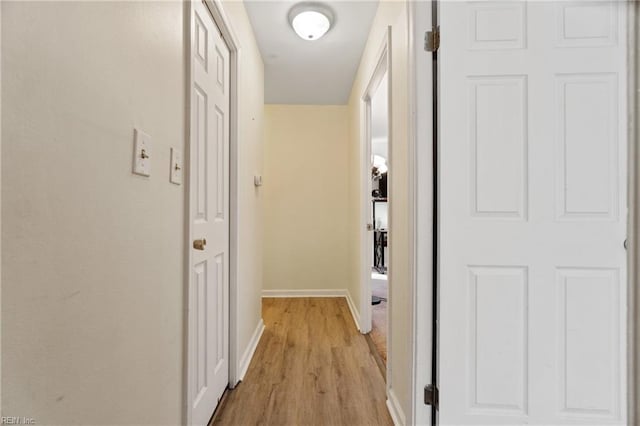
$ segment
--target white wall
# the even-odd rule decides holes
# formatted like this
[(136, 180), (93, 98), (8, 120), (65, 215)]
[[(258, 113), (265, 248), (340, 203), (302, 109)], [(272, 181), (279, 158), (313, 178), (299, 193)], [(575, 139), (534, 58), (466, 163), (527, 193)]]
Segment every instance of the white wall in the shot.
[(380, 156), (388, 160), (388, 142), (387, 138), (372, 138), (372, 154)]
[[(379, 202), (376, 206), (375, 215), (376, 222), (379, 222), (379, 227), (377, 223), (376, 223), (376, 227), (384, 229), (388, 229), (388, 203), (383, 202)], [(387, 250), (385, 247), (385, 252)]]
[(291, 105), (265, 105), (265, 190), (264, 290), (302, 290), (347, 289), (349, 279), (348, 184), (348, 123), (349, 115), (347, 106)]
[[(412, 238), (409, 234), (410, 211), (409, 188), (408, 87), (408, 40), (407, 5), (404, 0), (392, 0), (380, 2), (353, 86), (349, 104), (351, 136), (349, 146), (351, 170), (349, 182), (350, 218), (350, 250), (352, 259), (360, 259), (360, 233), (365, 231), (360, 225), (360, 148), (361, 139), (360, 126), (363, 104), (361, 99), (375, 67), (375, 63), (388, 27), (392, 29), (392, 44), (390, 48), (392, 57), (391, 72), (392, 98), (390, 160), (390, 202), (391, 220), (389, 236), (390, 265), (389, 270), (390, 303), (389, 308), (391, 334), (388, 346), (390, 357), (388, 368), (390, 375), (388, 386), (391, 397), (399, 406), (401, 421), (411, 422), (412, 408), (412, 365), (413, 321), (411, 309), (412, 303), (412, 276), (409, 263), (411, 252)], [(360, 264), (352, 261), (350, 272), (350, 293), (354, 296), (356, 306), (360, 306)]]
[[(184, 362), (186, 319), (184, 296), (185, 190), (168, 182), (170, 147), (185, 148), (185, 64), (184, 3), (180, 1), (159, 2), (2, 2), (2, 283), (2, 415), (34, 417), (38, 424), (180, 424), (183, 420)], [(243, 352), (260, 318), (261, 261), (260, 242), (261, 228), (260, 193), (253, 188), (252, 175), (262, 170), (262, 64), (241, 2), (224, 5), (242, 45), (240, 91), (240, 246), (244, 261), (239, 278), (239, 309), (245, 320), (239, 323), (239, 355)], [(138, 127), (152, 136), (152, 174), (150, 179), (131, 175), (133, 127)]]
[[(380, 143), (387, 143), (388, 131), (389, 131), (388, 112), (388, 79), (386, 74), (376, 89), (371, 100), (371, 135), (374, 146), (376, 142)], [(386, 158), (388, 157), (386, 153), (382, 155)]]

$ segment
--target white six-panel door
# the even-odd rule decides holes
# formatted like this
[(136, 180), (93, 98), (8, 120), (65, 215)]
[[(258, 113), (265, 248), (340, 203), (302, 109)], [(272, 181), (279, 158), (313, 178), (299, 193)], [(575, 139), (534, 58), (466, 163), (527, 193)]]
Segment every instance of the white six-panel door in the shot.
[(439, 52), (441, 85), (440, 198), (440, 424), (464, 424), (625, 424), (626, 342), (626, 256), (624, 245), (627, 215), (626, 198), (627, 113), (626, 72), (626, 4), (621, 1), (504, 1), (441, 1), (441, 44)]
[(191, 89), (190, 197), (191, 235), (193, 240), (207, 240), (199, 250), (192, 241), (190, 245), (191, 254), (189, 300), (189, 390), (191, 409), (191, 423), (196, 425), (207, 424), (220, 398), (228, 384), (229, 358), (229, 328), (228, 324), (229, 288), (229, 104), (229, 51), (205, 5), (199, 1), (192, 1), (192, 56), (191, 60), (193, 83)]

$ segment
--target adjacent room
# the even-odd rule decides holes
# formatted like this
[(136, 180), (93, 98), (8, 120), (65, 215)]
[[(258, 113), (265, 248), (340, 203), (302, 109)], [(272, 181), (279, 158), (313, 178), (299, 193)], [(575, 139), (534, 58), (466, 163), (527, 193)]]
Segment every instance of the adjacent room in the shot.
[(372, 186), (370, 196), (373, 231), (373, 264), (371, 270), (372, 327), (370, 335), (376, 352), (384, 364), (387, 359), (388, 308), (389, 288), (388, 272), (389, 256), (389, 215), (390, 205), (388, 193), (389, 165), (389, 126), (388, 103), (388, 81), (386, 72), (375, 91), (371, 101), (370, 140), (372, 164), (371, 173)]

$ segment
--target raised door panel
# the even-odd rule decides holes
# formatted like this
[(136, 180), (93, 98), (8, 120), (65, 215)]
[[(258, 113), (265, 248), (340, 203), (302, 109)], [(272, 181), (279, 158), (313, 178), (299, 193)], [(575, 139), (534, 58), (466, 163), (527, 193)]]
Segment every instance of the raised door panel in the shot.
[(512, 415), (517, 414), (526, 414), (528, 398), (528, 275), (526, 267), (497, 266), (474, 266), (469, 268), (469, 366), (470, 371), (468, 389), (470, 397), (469, 408), (470, 412)]
[[(471, 190), (472, 216), (478, 217), (527, 219), (527, 207), (527, 81), (526, 76), (513, 76), (501, 77), (472, 77), (468, 80), (470, 95), (470, 127), (472, 168), (470, 186)], [(495, 158), (501, 158), (498, 163)]]
[(208, 276), (207, 262), (204, 261), (194, 265), (192, 283), (193, 287), (191, 292), (194, 298), (192, 305), (194, 309), (193, 316), (195, 344), (195, 355), (193, 361), (196, 380), (193, 381), (194, 388), (193, 391), (194, 398), (193, 405), (197, 406), (209, 388), (210, 384), (210, 368), (208, 360), (208, 350), (209, 340), (207, 322)]
[(559, 107), (557, 116), (559, 121), (558, 136), (559, 157), (558, 184), (558, 215), (560, 219), (595, 219), (616, 220), (618, 216), (618, 144), (618, 94), (617, 75), (612, 73), (600, 73), (596, 74), (556, 75), (556, 83)]
[(469, 48), (473, 50), (490, 50), (518, 49), (526, 47), (526, 3), (516, 1), (489, 2), (469, 2), (468, 10), (469, 22)]
[(618, 5), (616, 1), (577, 1), (573, 2), (559, 2), (557, 6), (557, 30), (558, 47), (590, 47), (609, 46), (617, 43), (618, 25)]
[(559, 406), (560, 415), (566, 417), (619, 419), (620, 411), (620, 358), (621, 354), (620, 335), (622, 316), (620, 312), (620, 289), (619, 270), (610, 268), (557, 268), (558, 304), (557, 322), (558, 326), (558, 383), (560, 391)]
[(209, 156), (207, 138), (209, 130), (208, 115), (208, 97), (206, 92), (201, 88), (196, 85), (193, 90), (194, 99), (193, 104), (194, 109), (193, 113), (193, 127), (195, 131), (192, 148), (194, 152), (195, 160), (193, 163), (195, 167), (194, 174), (195, 180), (193, 183), (195, 186), (195, 205), (193, 210), (195, 223), (199, 224), (203, 224), (208, 221), (209, 201), (208, 187), (207, 187), (209, 163), (207, 160)]
[(226, 126), (225, 113), (216, 105), (214, 114), (215, 118), (215, 130), (212, 136), (213, 138), (212, 143), (215, 154), (215, 170), (216, 168), (215, 184), (212, 189), (215, 193), (214, 197), (215, 203), (216, 221), (224, 221), (226, 218), (226, 212), (227, 210), (225, 192), (228, 185), (226, 177), (227, 168), (226, 164), (227, 158), (225, 154), (226, 149)]

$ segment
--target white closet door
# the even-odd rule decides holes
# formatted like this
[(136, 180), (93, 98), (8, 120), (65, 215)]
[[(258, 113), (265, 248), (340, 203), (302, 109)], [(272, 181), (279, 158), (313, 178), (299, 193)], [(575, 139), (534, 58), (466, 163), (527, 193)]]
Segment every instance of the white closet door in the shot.
[[(192, 20), (192, 60), (193, 84), (191, 96), (191, 118), (190, 199), (192, 246), (189, 298), (190, 348), (190, 385), (192, 424), (207, 424), (228, 384), (229, 358), (229, 201), (229, 50), (205, 5), (199, 1), (194, 1)], [(198, 248), (196, 240), (207, 241)]]
[(626, 424), (626, 253), (623, 245), (626, 233), (627, 116), (626, 69), (626, 3), (621, 1), (445, 1), (441, 2), (440, 93), (441, 104), (440, 259), (441, 289), (440, 328), (440, 424), (467, 424), (581, 424)]

